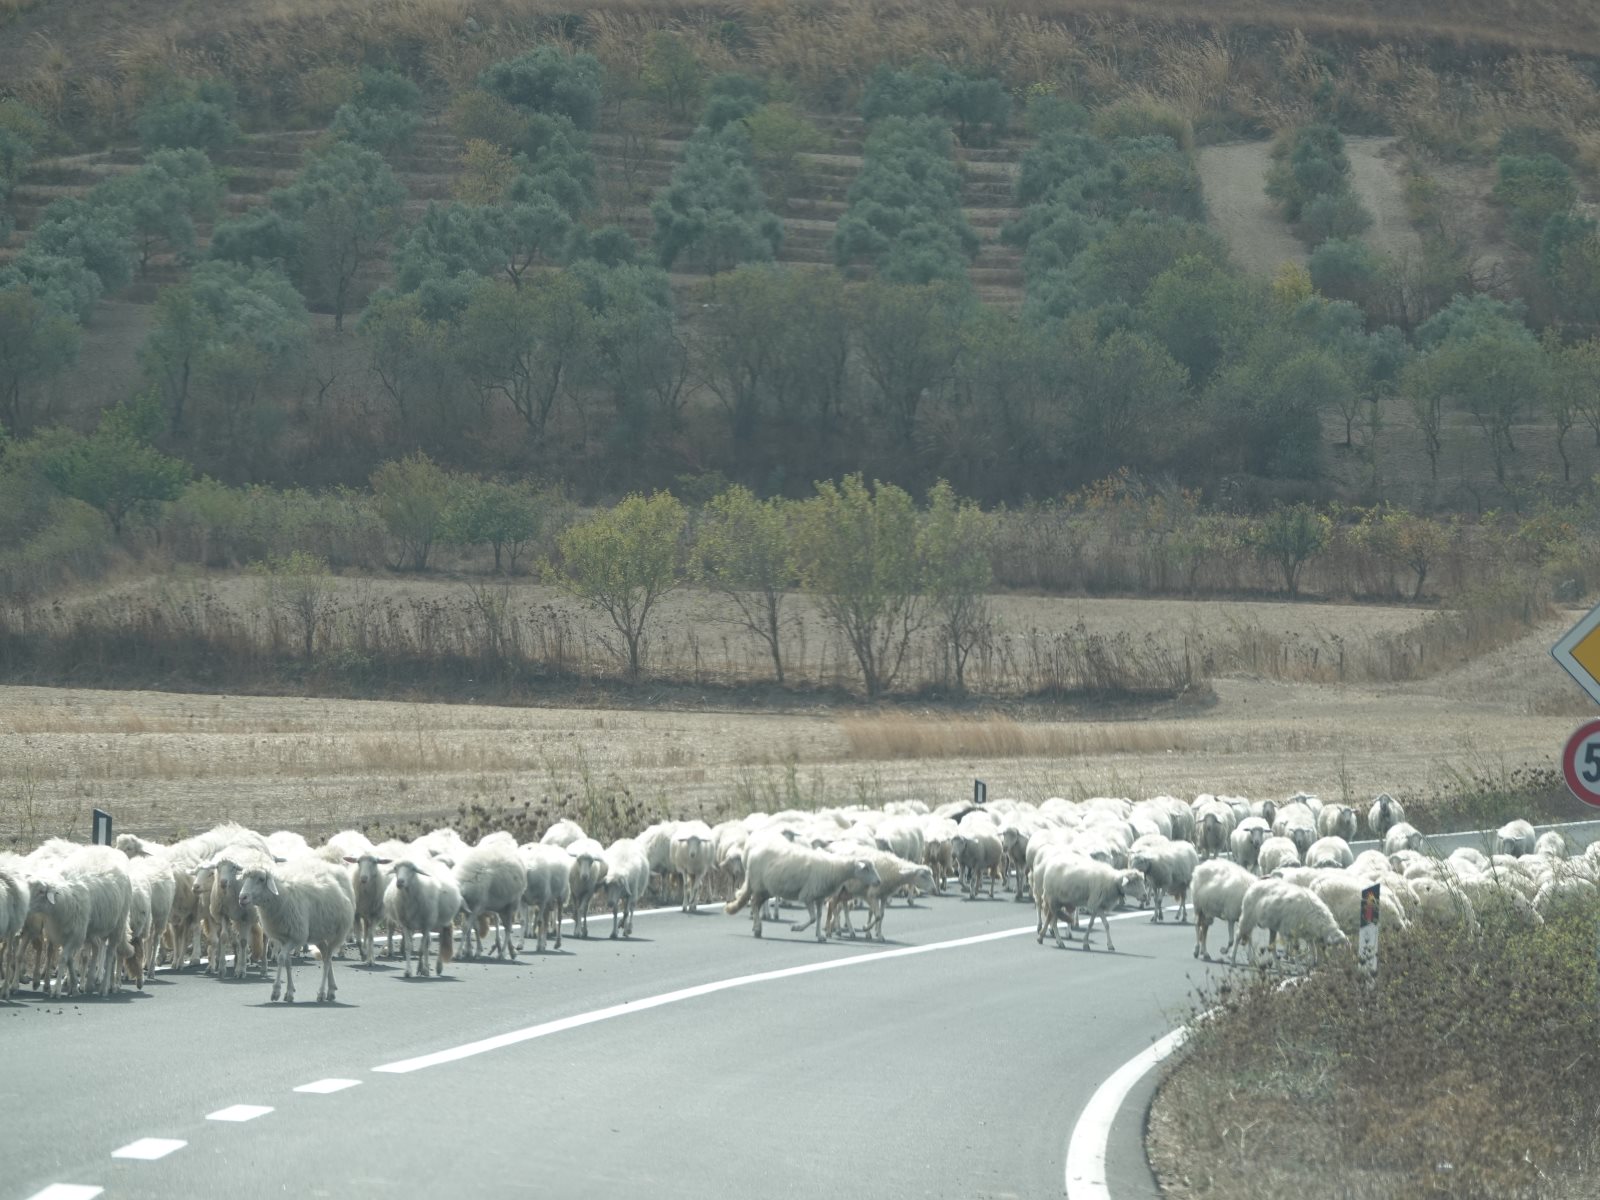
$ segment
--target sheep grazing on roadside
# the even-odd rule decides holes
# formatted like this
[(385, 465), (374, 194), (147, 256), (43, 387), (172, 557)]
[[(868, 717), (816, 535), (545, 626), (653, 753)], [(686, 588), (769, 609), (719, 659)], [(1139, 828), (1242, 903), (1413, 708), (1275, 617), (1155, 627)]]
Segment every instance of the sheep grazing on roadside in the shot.
[(355, 905), (350, 877), (344, 869), (313, 855), (269, 867), (255, 867), (245, 871), (239, 887), (239, 900), (259, 913), (261, 926), (273, 945), (278, 963), (270, 1000), (295, 1001), (291, 959), (301, 946), (315, 946), (321, 959), (322, 975), (316, 1002), (334, 1002), (337, 988), (333, 967), (333, 953), (349, 937), (355, 920)]
[(587, 924), (591, 901), (603, 884), (606, 873), (604, 849), (597, 840), (585, 837), (570, 844), (566, 848), (573, 861), (570, 869), (572, 914), (574, 922), (574, 937), (588, 938)]
[(361, 959), (369, 966), (374, 965), (374, 942), (377, 924), (384, 919), (384, 897), (391, 874), (385, 869), (393, 861), (387, 857), (380, 857), (374, 849), (357, 856), (345, 856), (343, 860), (349, 869), (355, 906), (355, 934)]
[(1322, 869), (1342, 869), (1351, 866), (1354, 861), (1354, 854), (1344, 837), (1334, 835), (1319, 838), (1308, 850), (1305, 859), (1306, 866)]
[(1036, 939), (1040, 945), (1046, 935), (1053, 936), (1058, 948), (1066, 949), (1060, 929), (1060, 919), (1065, 916), (1069, 925), (1067, 939), (1073, 936), (1071, 927), (1080, 911), (1088, 915), (1088, 924), (1083, 936), (1082, 949), (1090, 950), (1094, 921), (1098, 916), (1104, 929), (1107, 952), (1116, 952), (1107, 920), (1110, 911), (1126, 901), (1141, 901), (1145, 895), (1145, 876), (1135, 868), (1119, 869), (1098, 861), (1069, 853), (1056, 853), (1036, 862), (1034, 890), (1039, 916)]
[(1235, 862), (1214, 858), (1197, 865), (1191, 883), (1191, 894), (1195, 917), (1196, 942), (1193, 955), (1210, 962), (1208, 943), (1210, 926), (1217, 920), (1225, 921), (1228, 927), (1228, 939), (1222, 950), (1227, 953), (1232, 950), (1245, 893), (1256, 880), (1252, 872)]
[(465, 916), (463, 958), (473, 958), (482, 953), (482, 931), (479, 920), (491, 915), (498, 919), (494, 948), (496, 957), (515, 958), (516, 952), (510, 937), (513, 921), (522, 904), (527, 885), (526, 870), (517, 849), (507, 850), (502, 844), (468, 849), (454, 868), (454, 876), (461, 893)]
[(1317, 831), (1321, 838), (1337, 837), (1347, 843), (1356, 839), (1358, 831), (1358, 815), (1353, 807), (1341, 803), (1327, 804), (1317, 815), (1316, 822)]
[(1537, 836), (1535, 843), (1534, 852), (1554, 860), (1564, 860), (1570, 857), (1570, 847), (1564, 835), (1557, 831), (1551, 830)]
[(1129, 865), (1144, 874), (1147, 890), (1153, 901), (1154, 910), (1151, 923), (1164, 922), (1164, 896), (1170, 894), (1178, 905), (1177, 922), (1187, 922), (1188, 900), (1191, 879), (1200, 859), (1196, 848), (1188, 841), (1174, 841), (1137, 851), (1130, 856)]
[(671, 836), (670, 861), (674, 872), (681, 876), (683, 883), (680, 910), (686, 913), (698, 911), (699, 894), (703, 880), (715, 865), (712, 831), (705, 822), (697, 820), (680, 822)]
[[(1355, 937), (1360, 925), (1361, 894), (1370, 884), (1366, 879), (1341, 871), (1317, 871), (1305, 885), (1325, 903), (1340, 928), (1349, 937)], [(1381, 923), (1387, 928), (1403, 928), (1409, 924), (1409, 918), (1394, 889), (1380, 884), (1379, 901)]]
[(1404, 850), (1425, 853), (1427, 844), (1424, 836), (1409, 823), (1402, 821), (1390, 826), (1383, 836), (1384, 851), (1392, 857)]
[(560, 950), (562, 937), (561, 923), (565, 906), (570, 902), (573, 858), (565, 848), (552, 844), (539, 843), (521, 846), (518, 850), (526, 871), (525, 912), (519, 950), (524, 950), (530, 929), (535, 932), (537, 952), (544, 953), (549, 936), (553, 930), (555, 948)]
[(778, 835), (754, 838), (747, 846), (745, 881), (735, 897), (723, 910), (731, 916), (750, 905), (753, 936), (762, 937), (762, 907), (768, 899), (779, 899), (805, 905), (809, 919), (790, 928), (793, 933), (815, 926), (815, 940), (822, 941), (827, 937), (822, 913), (827, 900), (852, 880), (868, 886), (881, 881), (875, 868), (867, 859), (844, 857), (789, 841)]
[(1261, 843), (1257, 858), (1257, 870), (1260, 875), (1267, 876), (1284, 867), (1302, 865), (1302, 859), (1298, 847), (1289, 838), (1277, 837), (1270, 837)]
[[(101, 996), (118, 991), (120, 973), (116, 967), (125, 951), (128, 922), (133, 897), (127, 856), (108, 846), (84, 846), (49, 866), (44, 866), (30, 876), (30, 911), (43, 914), (44, 935), (61, 951), (61, 967), (72, 994), (98, 986)], [(87, 952), (86, 978), (79, 979), (77, 963), (80, 952)], [(48, 994), (61, 996), (63, 979), (58, 973)]]
[(434, 970), (439, 976), (453, 957), (454, 919), (462, 907), (461, 892), (449, 868), (434, 864), (423, 855), (423, 861), (406, 860), (395, 863), (384, 892), (384, 910), (386, 919), (401, 929), (405, 977), (412, 977), (411, 938), (413, 933), (421, 933), (418, 973), (423, 977), (429, 976), (429, 953), (433, 932), (439, 934), (439, 947)]
[(1454, 879), (1448, 881), (1427, 877), (1419, 877), (1409, 880), (1417, 903), (1408, 911), (1414, 922), (1425, 923), (1447, 928), (1463, 928), (1470, 931), (1477, 928), (1476, 914), (1470, 898)]
[[(616, 840), (605, 851), (606, 874), (602, 887), (606, 902), (612, 910), (613, 922), (610, 939), (617, 939), (619, 930), (624, 936), (631, 937), (634, 912), (637, 901), (643, 897), (649, 887), (650, 871), (648, 859), (635, 840), (625, 838)], [(741, 841), (739, 845), (742, 864), (742, 850), (745, 843)]]
[(557, 821), (548, 828), (539, 841), (543, 845), (567, 848), (573, 843), (587, 837), (586, 833), (577, 822), (564, 818)]
[(1537, 837), (1533, 825), (1524, 819), (1517, 819), (1509, 822), (1498, 830), (1496, 836), (1496, 853), (1518, 857), (1533, 853)]
[(963, 819), (951, 841), (952, 854), (956, 865), (966, 884), (968, 900), (976, 900), (985, 874), (989, 880), (989, 898), (994, 899), (995, 880), (1002, 862), (1002, 843), (999, 834), (989, 825), (969, 818)]
[(1375, 839), (1382, 841), (1391, 827), (1405, 822), (1406, 818), (1404, 807), (1386, 792), (1378, 795), (1374, 800), (1367, 813), (1367, 826)]
[(1256, 928), (1265, 928), (1268, 934), (1264, 967), (1275, 959), (1278, 937), (1283, 936), (1292, 943), (1303, 941), (1309, 943), (1318, 958), (1329, 948), (1349, 941), (1325, 903), (1306, 887), (1272, 877), (1255, 881), (1244, 895), (1237, 937), (1231, 954), (1235, 955), (1240, 944), (1249, 947), (1254, 956), (1253, 935)]
[(1230, 837), (1230, 847), (1235, 862), (1252, 871), (1257, 869), (1260, 850), (1270, 835), (1270, 826), (1264, 818), (1253, 816), (1241, 820)]

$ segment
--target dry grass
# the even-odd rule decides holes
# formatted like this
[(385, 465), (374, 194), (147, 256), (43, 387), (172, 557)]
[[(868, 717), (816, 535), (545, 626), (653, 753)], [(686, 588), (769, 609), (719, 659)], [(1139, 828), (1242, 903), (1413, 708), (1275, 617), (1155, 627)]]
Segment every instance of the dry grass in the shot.
[(1006, 716), (976, 719), (949, 718), (925, 719), (903, 713), (841, 719), (840, 726), (852, 757), (866, 760), (1011, 759), (1037, 757), (1065, 759), (1096, 755), (1151, 755), (1201, 749), (1206, 742), (1202, 728), (1138, 723), (1099, 725), (1023, 722)]

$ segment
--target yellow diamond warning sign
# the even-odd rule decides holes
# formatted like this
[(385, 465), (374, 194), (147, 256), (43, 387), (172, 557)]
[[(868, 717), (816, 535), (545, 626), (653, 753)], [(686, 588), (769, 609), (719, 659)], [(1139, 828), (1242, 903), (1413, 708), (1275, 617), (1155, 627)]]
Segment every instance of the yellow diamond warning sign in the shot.
[(1597, 605), (1552, 647), (1552, 655), (1560, 664), (1596, 702), (1600, 704), (1600, 605)]

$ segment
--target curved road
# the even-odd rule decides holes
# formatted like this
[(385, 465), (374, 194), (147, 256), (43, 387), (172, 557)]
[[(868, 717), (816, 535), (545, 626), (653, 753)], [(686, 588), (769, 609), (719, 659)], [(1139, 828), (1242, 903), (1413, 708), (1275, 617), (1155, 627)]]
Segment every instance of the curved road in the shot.
[[(423, 1184), (477, 1196), (611, 1196), (623, 1185), (695, 1200), (717, 1193), (806, 1198), (871, 1191), (890, 1197), (1038, 1197), (1062, 1194), (1066, 1137), (1100, 1081), (1186, 1016), (1192, 987), (1210, 969), (1191, 958), (1192, 925), (1151, 926), (1146, 912), (1112, 918), (1118, 954), (1034, 945), (1031, 905), (950, 897), (890, 909), (886, 945), (815, 940), (769, 921), (764, 941), (753, 940), (745, 914), (641, 912), (632, 942), (566, 939), (560, 952), (452, 966), (441, 980), (405, 981), (399, 966), (339, 964), (340, 1005), (268, 1005), (269, 984), (159, 973), (142, 994), (48, 1002), (29, 992), (0, 1009), (0, 1133), (5, 1149), (0, 1199), (115, 1197), (288, 1194), (357, 1197), (414, 1193)], [(1109, 1172), (1119, 1197), (1149, 1193), (1137, 1119), (1113, 1141)], [(297, 987), (314, 997), (317, 969), (306, 964)]]

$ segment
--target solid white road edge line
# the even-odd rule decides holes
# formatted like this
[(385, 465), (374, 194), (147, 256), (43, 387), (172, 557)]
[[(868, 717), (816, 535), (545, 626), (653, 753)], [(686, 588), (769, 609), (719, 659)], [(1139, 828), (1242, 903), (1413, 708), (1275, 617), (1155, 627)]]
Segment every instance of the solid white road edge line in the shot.
[(1167, 1034), (1124, 1064), (1096, 1089), (1077, 1120), (1068, 1143), (1065, 1173), (1065, 1190), (1068, 1200), (1112, 1200), (1106, 1180), (1106, 1158), (1111, 1127), (1133, 1087), (1151, 1070), (1181, 1046), (1188, 1036), (1189, 1030), (1187, 1025)]
[(92, 1200), (104, 1192), (104, 1188), (99, 1186), (58, 1183), (53, 1183), (33, 1195), (27, 1200)]
[(739, 987), (905, 957), (981, 944), (1035, 932), (1033, 925), (952, 940), (833, 959), (713, 981), (519, 1029), (448, 1049), (374, 1067), (376, 1073), (403, 1074), (452, 1062), (571, 1029)]

